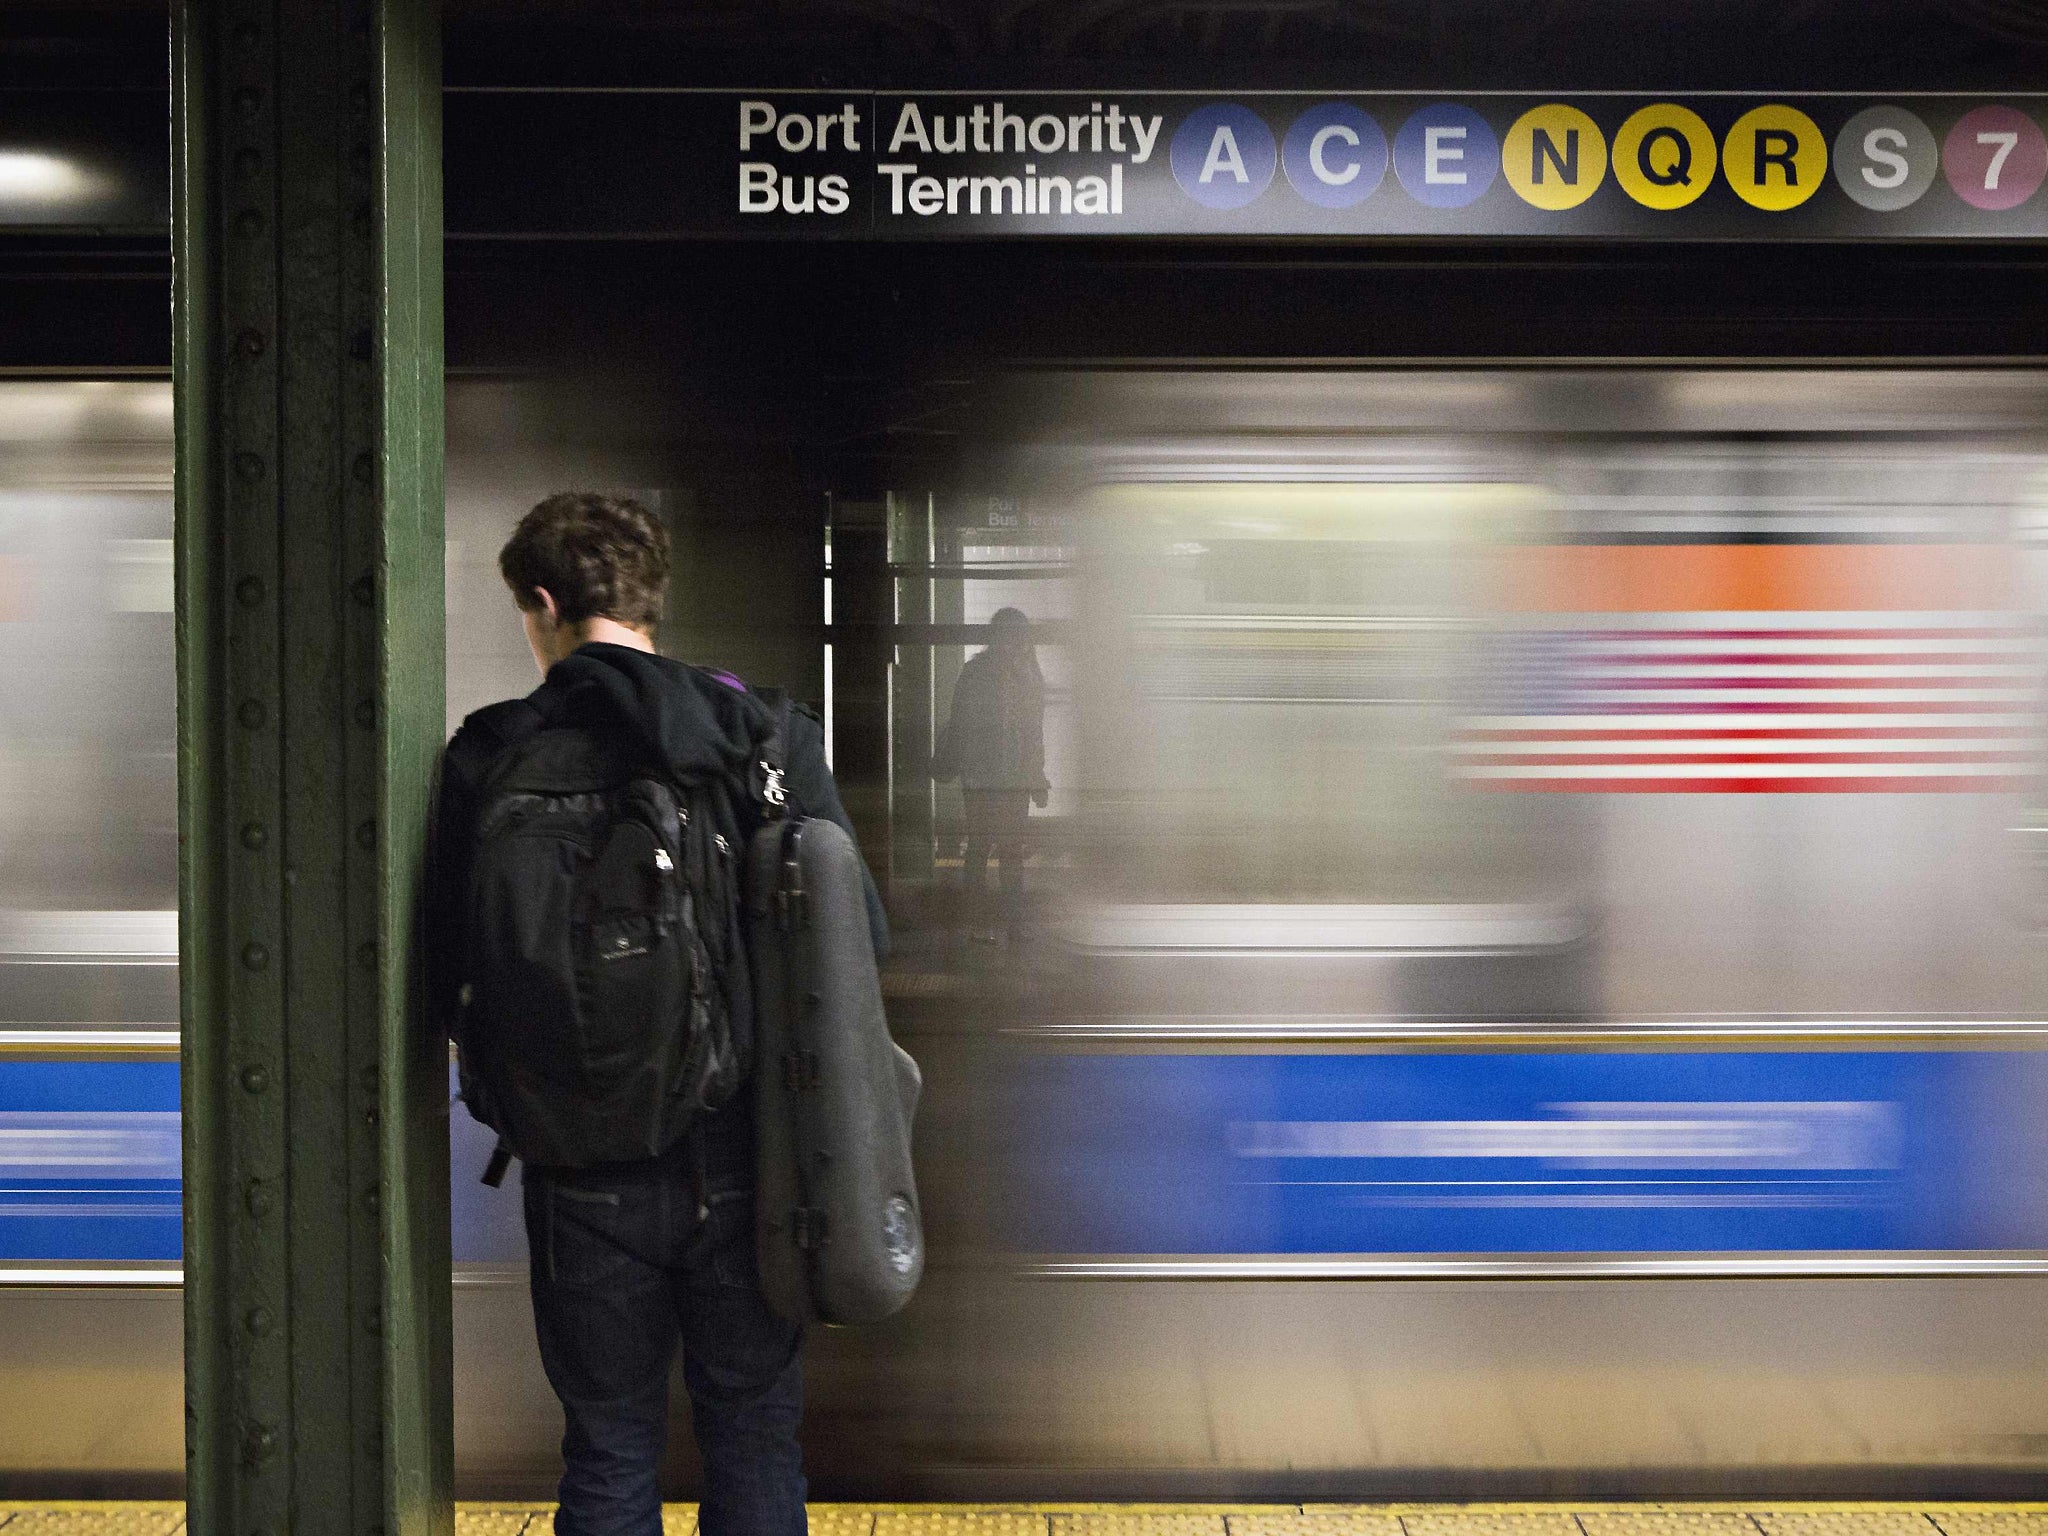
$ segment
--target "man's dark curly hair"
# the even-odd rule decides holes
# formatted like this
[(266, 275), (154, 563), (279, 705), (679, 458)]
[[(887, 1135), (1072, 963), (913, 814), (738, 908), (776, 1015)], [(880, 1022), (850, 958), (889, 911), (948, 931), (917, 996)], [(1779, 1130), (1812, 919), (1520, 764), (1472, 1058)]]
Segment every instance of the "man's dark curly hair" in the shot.
[(537, 589), (544, 589), (554, 597), (560, 622), (573, 623), (600, 616), (636, 628), (649, 628), (661, 619), (670, 569), (670, 539), (662, 520), (631, 498), (584, 492), (555, 493), (536, 505), (521, 520), (499, 557), (500, 570), (521, 609), (539, 609)]

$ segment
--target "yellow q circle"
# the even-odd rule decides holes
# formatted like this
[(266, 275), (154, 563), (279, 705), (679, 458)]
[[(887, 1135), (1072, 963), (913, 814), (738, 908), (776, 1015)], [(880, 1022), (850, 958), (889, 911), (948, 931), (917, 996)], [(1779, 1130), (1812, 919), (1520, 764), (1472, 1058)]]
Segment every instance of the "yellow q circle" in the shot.
[(1515, 121), (1502, 142), (1502, 172), (1518, 196), (1534, 207), (1553, 211), (1574, 208), (1588, 199), (1606, 177), (1607, 146), (1602, 132), (1589, 115), (1569, 105), (1548, 104), (1531, 109)]
[(1684, 207), (1699, 198), (1713, 179), (1718, 161), (1715, 137), (1697, 114), (1677, 104), (1661, 103), (1642, 108), (1630, 116), (1615, 135), (1612, 154), (1614, 174), (1630, 197), (1645, 207), (1666, 211)]
[(1748, 205), (1769, 211), (1782, 211), (1802, 204), (1819, 188), (1827, 169), (1827, 141), (1810, 117), (1794, 108), (1780, 105), (1764, 105), (1747, 112), (1736, 121), (1725, 139), (1723, 161), (1728, 184)]

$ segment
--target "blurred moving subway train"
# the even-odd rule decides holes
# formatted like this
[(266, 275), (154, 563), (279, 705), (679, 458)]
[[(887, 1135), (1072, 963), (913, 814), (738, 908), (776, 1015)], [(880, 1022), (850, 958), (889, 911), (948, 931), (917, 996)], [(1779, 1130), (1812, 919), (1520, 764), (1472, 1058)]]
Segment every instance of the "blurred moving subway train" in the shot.
[[(1337, 1497), (1432, 1492), (2012, 1489), (2048, 1469), (2048, 1058), (2048, 805), (2042, 801), (2048, 375), (2016, 370), (1536, 368), (1013, 372), (977, 394), (971, 473), (790, 503), (772, 527), (733, 519), (639, 426), (562, 428), (541, 385), (480, 377), (449, 386), (449, 717), (531, 685), (531, 664), (493, 563), (509, 521), (538, 495), (574, 483), (637, 491), (671, 520), (682, 568), (665, 643), (816, 699), (849, 772), (848, 796), (900, 931), (885, 983), (897, 1032), (928, 1072), (920, 1151), (932, 1264), (918, 1301), (889, 1325), (815, 1339), (807, 1436), (819, 1494)], [(170, 387), (156, 380), (0, 381), (0, 1482), (91, 1491), (175, 1487), (181, 1471)], [(470, 1493), (545, 1493), (560, 1424), (531, 1347), (515, 1190), (480, 1187), (480, 1133), (455, 1104), (457, 1465)], [(1005, 927), (961, 899), (962, 790), (932, 773), (960, 669), (1006, 606), (1032, 621), (1050, 790)]]

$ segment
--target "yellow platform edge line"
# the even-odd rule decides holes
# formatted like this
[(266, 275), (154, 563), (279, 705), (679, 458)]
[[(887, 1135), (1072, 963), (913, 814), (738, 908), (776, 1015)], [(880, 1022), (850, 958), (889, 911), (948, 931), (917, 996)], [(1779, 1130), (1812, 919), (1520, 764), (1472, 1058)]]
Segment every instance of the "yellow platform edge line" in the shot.
[[(2048, 1516), (2048, 1501), (1998, 1501), (1994, 1499), (1726, 1499), (1615, 1503), (1558, 1499), (1512, 1503), (1474, 1500), (1467, 1503), (1353, 1503), (1349, 1501), (1306, 1501), (1302, 1503), (1106, 1503), (1075, 1499), (1061, 1503), (1000, 1503), (996, 1501), (953, 1501), (949, 1503), (812, 1503), (813, 1516), (862, 1519), (877, 1516), (1205, 1516), (1462, 1516), (1591, 1516), (1595, 1513), (1616, 1513), (1620, 1516), (1663, 1516), (1667, 1513), (1733, 1513), (1737, 1516), (1767, 1516), (1771, 1513), (1835, 1513), (1841, 1517), (1864, 1513), (1917, 1513), (1921, 1516), (1968, 1513), (2005, 1513), (2009, 1516)], [(90, 1516), (185, 1516), (183, 1503), (158, 1499), (0, 1499), (0, 1523), (37, 1513), (86, 1513)], [(455, 1504), (462, 1517), (501, 1512), (545, 1517), (556, 1505), (525, 1499), (476, 1499)], [(692, 1518), (697, 1509), (693, 1502), (664, 1505), (671, 1517)]]
[[(1501, 1515), (1724, 1513), (1728, 1514), (1869, 1513), (1971, 1513), (2048, 1514), (2048, 1501), (1892, 1500), (1851, 1501), (1760, 1498), (1747, 1500), (1623, 1502), (1560, 1500), (1534, 1501), (1395, 1502), (1307, 1501), (1299, 1503), (1133, 1502), (1072, 1501), (1042, 1502), (961, 1501), (904, 1503), (812, 1503), (809, 1510), (821, 1515), (944, 1515), (957, 1514), (1252, 1515), (1321, 1514), (1344, 1515)], [(183, 1515), (183, 1501), (82, 1500), (0, 1501), (0, 1516), (47, 1513)], [(458, 1513), (548, 1513), (556, 1507), (552, 1501), (502, 1500), (459, 1501)], [(694, 1502), (665, 1504), (668, 1513), (695, 1514)]]

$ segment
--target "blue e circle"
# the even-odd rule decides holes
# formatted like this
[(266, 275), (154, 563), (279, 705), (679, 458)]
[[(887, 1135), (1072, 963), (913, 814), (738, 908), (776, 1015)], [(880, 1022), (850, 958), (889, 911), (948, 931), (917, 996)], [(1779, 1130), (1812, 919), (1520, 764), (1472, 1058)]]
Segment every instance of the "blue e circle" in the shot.
[(1396, 176), (1409, 195), (1427, 207), (1462, 208), (1483, 195), (1496, 179), (1500, 166), (1500, 141), (1487, 121), (1474, 110), (1456, 103), (1438, 103), (1418, 109), (1398, 131), (1392, 148)]

